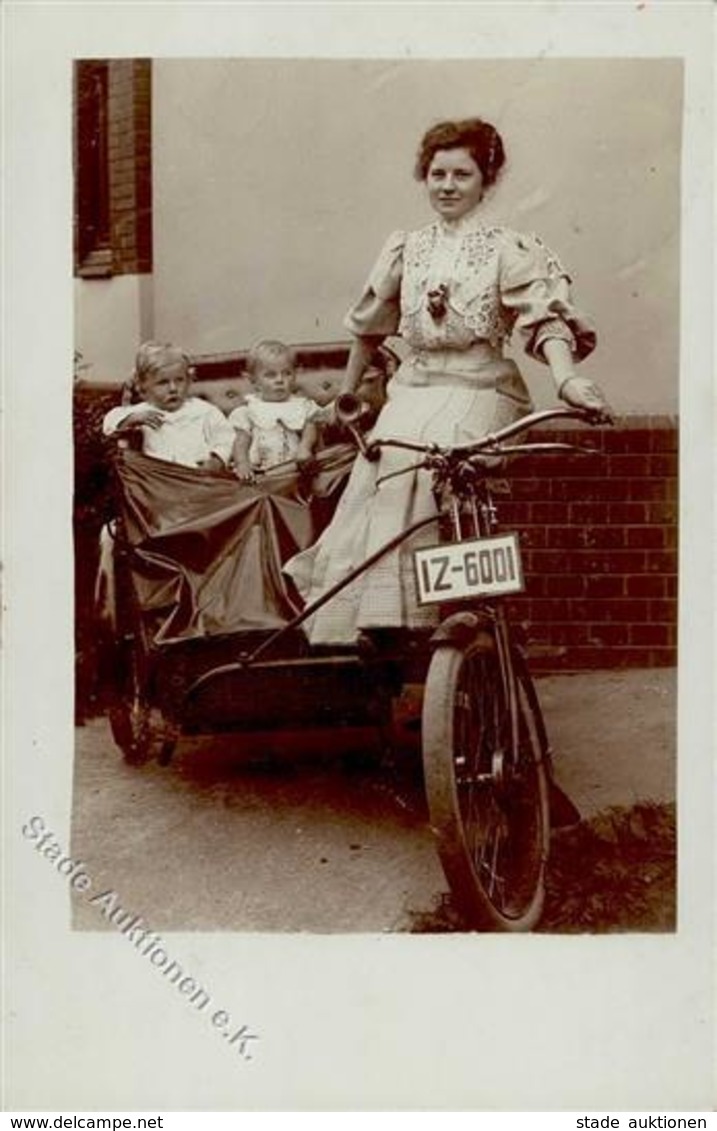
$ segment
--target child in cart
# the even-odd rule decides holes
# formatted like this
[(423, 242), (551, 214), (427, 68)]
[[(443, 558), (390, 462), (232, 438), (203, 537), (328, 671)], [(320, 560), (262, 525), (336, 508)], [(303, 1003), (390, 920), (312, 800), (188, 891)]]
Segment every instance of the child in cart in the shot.
[[(148, 341), (140, 346), (136, 356), (132, 387), (139, 396), (139, 401), (114, 407), (104, 415), (102, 429), (105, 436), (124, 440), (139, 436), (143, 453), (152, 458), (188, 467), (209, 475), (224, 471), (230, 462), (234, 441), (234, 431), (221, 411), (205, 401), (190, 395), (191, 377), (191, 361), (182, 349), (171, 344)], [(101, 528), (98, 570), (95, 589), (95, 603), (99, 621), (113, 629), (115, 617), (114, 524)]]
[(211, 473), (224, 470), (229, 464), (234, 444), (234, 431), (222, 412), (215, 406), (199, 398), (190, 396), (191, 364), (188, 356), (178, 346), (150, 341), (141, 344), (136, 357), (134, 384), (140, 398), (139, 403), (116, 406), (104, 416), (103, 431), (107, 437), (140, 432), (143, 452), (149, 456)]
[(293, 462), (300, 469), (309, 463), (319, 438), (319, 426), (326, 416), (326, 410), (309, 398), (294, 393), (296, 362), (292, 349), (280, 341), (262, 340), (249, 351), (246, 366), (254, 391), (246, 396), (246, 402), (231, 413), (228, 420), (235, 433), (233, 456), (235, 473), (241, 482), (253, 482), (257, 475), (277, 466)]
[[(299, 471), (308, 470), (317, 444), (346, 443), (346, 430), (336, 417), (334, 401), (318, 404), (309, 398), (292, 393), (296, 372), (295, 357), (290, 347), (281, 342), (264, 340), (256, 344), (247, 356), (247, 370), (255, 391), (248, 395), (244, 404), (229, 415), (229, 421), (237, 431), (233, 459), (235, 472), (241, 481), (250, 482), (263, 472), (284, 463), (295, 463)], [(371, 357), (355, 391), (362, 406), (360, 426), (363, 431), (371, 426), (385, 399), (385, 385), (399, 363), (396, 354), (382, 345)]]

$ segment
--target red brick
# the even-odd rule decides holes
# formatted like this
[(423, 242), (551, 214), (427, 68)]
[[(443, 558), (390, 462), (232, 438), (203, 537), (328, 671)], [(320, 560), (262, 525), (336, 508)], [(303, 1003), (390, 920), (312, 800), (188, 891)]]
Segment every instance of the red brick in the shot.
[(607, 477), (603, 474), (595, 479), (555, 479), (551, 485), (551, 494), (554, 499), (562, 499), (580, 501), (624, 501), (626, 497), (626, 483), (618, 477)]
[[(578, 597), (583, 595), (586, 580), (581, 575), (565, 573), (557, 575), (549, 575), (544, 578), (544, 592), (546, 596), (563, 597)], [(617, 581), (622, 579), (614, 579)]]
[(650, 475), (650, 457), (643, 455), (616, 455), (609, 458), (609, 475), (628, 479), (641, 478)]
[(622, 503), (611, 503), (608, 508), (609, 512), (609, 520), (611, 523), (628, 524), (637, 524), (649, 521), (649, 514), (648, 509), (651, 505), (658, 506), (660, 504), (630, 503), (620, 502)]
[(668, 597), (677, 598), (679, 586), (678, 583), (678, 579), (676, 575), (668, 575), (663, 578), (665, 586), (666, 596)]
[(556, 623), (575, 620), (574, 604), (569, 598), (563, 599), (557, 598), (549, 599), (536, 599), (532, 602), (531, 611), (531, 620), (535, 622)]
[(649, 621), (649, 606), (646, 600), (607, 597), (602, 599), (594, 598), (574, 602), (574, 616), (587, 622), (602, 623), (643, 623)]
[[(133, 184), (128, 186), (119, 188), (116, 187), (112, 189), (110, 194), (112, 206), (116, 214), (127, 210), (134, 210), (136, 197)], [(134, 225), (133, 217), (131, 216), (127, 219)]]
[(651, 620), (656, 623), (673, 624), (677, 621), (678, 608), (676, 600), (651, 600), (649, 606)]
[(531, 670), (535, 674), (552, 673), (566, 670), (566, 666), (564, 658), (565, 649), (556, 647), (545, 652), (538, 648), (534, 647), (528, 649), (528, 658)]
[(644, 548), (654, 548), (661, 549), (665, 543), (665, 533), (662, 528), (653, 526), (640, 526), (636, 527), (628, 527), (625, 531), (627, 547)]
[(579, 540), (581, 548), (588, 549), (622, 549), (625, 544), (625, 535), (624, 530), (621, 526), (598, 525), (592, 526), (588, 525), (583, 529)]
[(625, 578), (626, 595), (630, 597), (647, 597), (661, 598), (667, 595), (667, 578), (661, 575), (642, 575)]
[(113, 165), (113, 176), (116, 182), (122, 182), (131, 183), (134, 181), (135, 163), (135, 158), (132, 150), (125, 156), (119, 156)]
[(113, 271), (118, 274), (152, 271), (151, 188), (151, 59), (116, 59), (109, 62), (108, 107), (108, 127), (110, 192), (109, 197)]
[(676, 500), (676, 483), (671, 480), (636, 479), (625, 483), (623, 487), (629, 501), (664, 502), (671, 503)]
[(564, 522), (568, 513), (568, 509), (563, 503), (554, 503), (534, 502), (531, 507), (531, 518), (534, 523), (540, 523), (548, 525)]
[(610, 429), (604, 433), (604, 446), (607, 453), (643, 454), (652, 450), (651, 443), (651, 434), (649, 430)]
[(534, 479), (532, 478), (524, 478), (516, 477), (511, 479), (511, 493), (514, 499), (533, 499), (539, 497), (540, 493)]
[(580, 453), (576, 453), (572, 455), (566, 453), (560, 460), (559, 465), (556, 458), (555, 472), (559, 469), (559, 474), (569, 478), (580, 478), (588, 476), (604, 476), (607, 472), (606, 456), (600, 451), (595, 449), (589, 449), (584, 445)]
[(678, 473), (678, 457), (676, 453), (651, 454), (649, 461), (649, 474), (656, 477), (676, 477)]
[(570, 568), (585, 574), (617, 574), (621, 575), (634, 574), (643, 572), (645, 565), (645, 554), (640, 551), (616, 550), (612, 551), (572, 551), (569, 560)]
[(678, 450), (679, 442), (679, 437), (677, 428), (660, 429), (656, 428), (650, 432), (651, 450), (657, 452), (662, 452), (666, 451), (670, 452)]
[(601, 576), (586, 576), (582, 581), (586, 597), (597, 598), (617, 598), (623, 596), (625, 589), (625, 579), (621, 576), (599, 575)]
[(521, 549), (534, 548), (544, 548), (546, 540), (546, 532), (544, 528), (537, 526), (529, 526), (521, 524), (518, 528), (519, 538)]
[(650, 523), (658, 525), (668, 525), (677, 523), (678, 511), (677, 502), (668, 501), (670, 502), (651, 502), (643, 504), (637, 504), (645, 506), (646, 512), (646, 520)]
[(570, 649), (564, 659), (563, 667), (576, 670), (622, 668), (642, 666), (646, 664), (647, 654), (644, 648), (614, 646), (596, 647), (587, 646)]
[(573, 479), (568, 479), (559, 474), (552, 477), (550, 481), (544, 485), (545, 490), (541, 501), (551, 502), (555, 504), (565, 505), (568, 501), (582, 501), (580, 495), (578, 488), (581, 481)]
[(540, 574), (533, 574), (525, 578), (526, 590), (526, 595), (532, 597), (541, 597), (547, 594), (546, 584), (548, 579)]
[(548, 541), (548, 548), (563, 549), (570, 550), (583, 548), (585, 546), (584, 537), (584, 528), (575, 526), (550, 526), (547, 533)]
[(646, 568), (648, 572), (659, 572), (667, 574), (676, 573), (677, 569), (677, 554), (673, 551), (661, 550), (654, 550), (647, 553), (646, 564)]
[(670, 626), (658, 624), (647, 624), (643, 625), (630, 625), (630, 643), (634, 645), (643, 645), (659, 647), (669, 647), (674, 641)]
[(578, 524), (608, 525), (610, 518), (610, 508), (616, 504), (596, 501), (592, 502), (570, 502), (569, 507), (569, 513), (570, 523)]
[(498, 515), (500, 526), (504, 529), (521, 528), (531, 522), (530, 504), (525, 502), (519, 503), (501, 501), (498, 505)]
[[(588, 632), (588, 643), (595, 645), (608, 645), (613, 646), (629, 644), (629, 627), (623, 624), (615, 623), (590, 624)], [(573, 642), (578, 644), (583, 642), (577, 639)]]
[(613, 645), (607, 645), (599, 647), (589, 646), (552, 645), (542, 641), (536, 641), (530, 644), (528, 654), (531, 668), (535, 673), (568, 672), (576, 672), (588, 669), (624, 669), (638, 667), (673, 667), (677, 659), (675, 647), (654, 648)]
[(527, 639), (531, 650), (539, 649), (545, 652), (549, 651), (558, 652), (565, 650), (570, 644), (588, 643), (587, 636), (584, 632), (579, 640), (573, 638), (575, 626), (569, 623), (550, 624), (546, 622), (533, 620), (526, 625)]
[(120, 139), (121, 144), (126, 144), (127, 132), (132, 129), (133, 118), (132, 98), (123, 91), (115, 90), (110, 93), (110, 128)]
[(543, 550), (528, 550), (524, 556), (524, 567), (527, 572), (545, 574), (563, 574), (569, 570), (566, 554), (560, 552)]

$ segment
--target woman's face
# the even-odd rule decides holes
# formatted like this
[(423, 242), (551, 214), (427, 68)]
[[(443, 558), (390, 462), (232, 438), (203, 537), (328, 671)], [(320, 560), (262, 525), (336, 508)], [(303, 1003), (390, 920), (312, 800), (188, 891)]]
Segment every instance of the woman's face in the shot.
[(466, 148), (453, 148), (437, 151), (433, 156), (426, 175), (426, 181), (429, 198), (432, 208), (445, 219), (457, 219), (467, 214), (480, 202), (483, 194), (483, 177), (479, 166)]

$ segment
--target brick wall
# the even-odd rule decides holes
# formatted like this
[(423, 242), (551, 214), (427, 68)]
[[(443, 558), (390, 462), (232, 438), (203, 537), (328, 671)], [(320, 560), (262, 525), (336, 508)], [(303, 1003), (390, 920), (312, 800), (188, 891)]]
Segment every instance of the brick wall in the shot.
[(515, 617), (525, 626), (534, 668), (541, 670), (560, 670), (672, 665), (676, 662), (677, 632), (677, 492), (678, 426), (674, 417), (632, 416), (620, 419), (614, 428), (552, 427), (534, 433), (531, 438), (552, 439), (594, 447), (596, 455), (524, 457), (512, 462), (510, 498), (497, 498), (501, 527), (520, 531), (527, 591), (511, 603)]
[(151, 106), (151, 61), (136, 59), (82, 60), (76, 63), (75, 164), (76, 189), (75, 204), (75, 269), (82, 278), (105, 278), (113, 275), (150, 273), (152, 269)]
[(110, 61), (108, 95), (108, 151), (112, 268), (114, 274), (135, 274), (152, 271), (151, 184), (151, 64), (149, 60), (126, 59)]
[[(519, 531), (527, 591), (511, 601), (514, 618), (525, 627), (532, 667), (540, 672), (675, 665), (677, 654), (677, 419), (663, 416), (627, 416), (610, 428), (547, 426), (531, 434), (531, 439), (559, 440), (594, 448), (594, 456), (560, 455), (521, 457), (511, 462), (511, 495), (496, 495), (501, 529)], [(78, 585), (78, 618), (89, 615), (84, 605), (92, 584), (84, 574), (91, 571), (97, 532), (108, 507), (106, 453), (99, 433), (102, 414), (120, 397), (117, 388), (79, 386), (75, 392), (76, 526), (77, 552), (86, 568)], [(328, 352), (313, 363), (335, 364), (334, 353)], [(209, 366), (204, 376), (214, 376)]]

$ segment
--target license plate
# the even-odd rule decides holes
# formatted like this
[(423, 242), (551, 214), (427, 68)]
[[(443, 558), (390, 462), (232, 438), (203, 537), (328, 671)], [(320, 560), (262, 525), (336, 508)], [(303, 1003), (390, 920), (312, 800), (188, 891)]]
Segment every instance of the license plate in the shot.
[(419, 602), (425, 604), (479, 597), (517, 593), (525, 589), (517, 534), (511, 533), (497, 536), (435, 546), (414, 551), (414, 560)]

